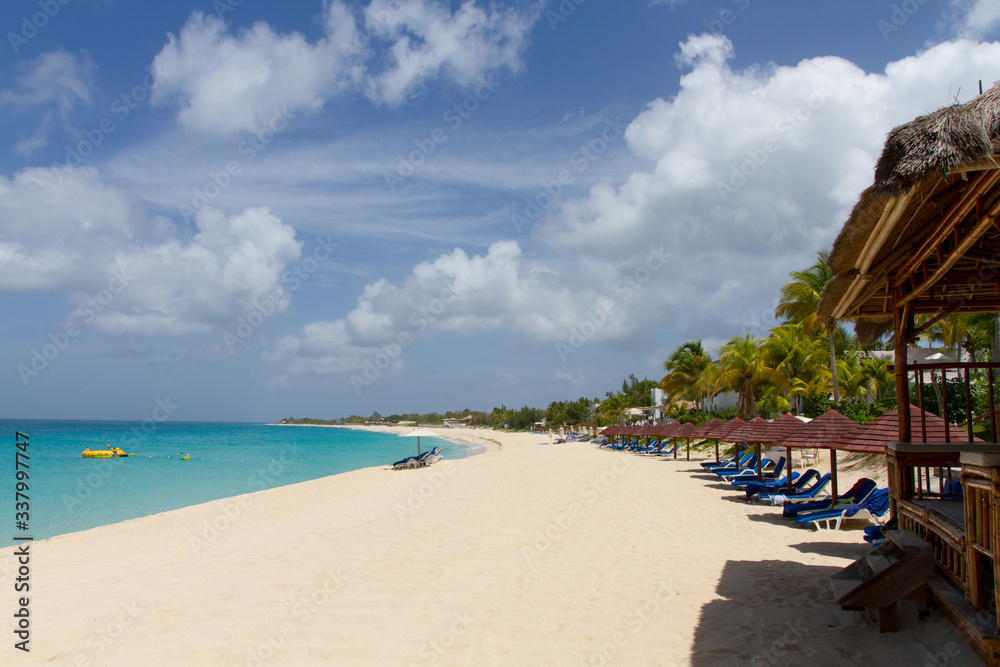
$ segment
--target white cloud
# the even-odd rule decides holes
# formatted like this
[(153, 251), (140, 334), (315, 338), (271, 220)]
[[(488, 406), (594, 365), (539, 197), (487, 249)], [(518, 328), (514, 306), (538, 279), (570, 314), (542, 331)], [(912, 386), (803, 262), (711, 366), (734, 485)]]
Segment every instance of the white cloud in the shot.
[(42, 115), (39, 125), (32, 137), (24, 139), (15, 146), (15, 151), (26, 156), (47, 144), (57, 118), (66, 129), (72, 130), (69, 121), (69, 114), (77, 104), (93, 105), (97, 90), (95, 82), (96, 67), (87, 53), (78, 56), (59, 50), (42, 54), (32, 60), (20, 64), (16, 88), (0, 90), (0, 105), (19, 111)]
[(327, 37), (312, 45), (299, 33), (278, 35), (263, 21), (238, 36), (231, 35), (222, 20), (195, 12), (178, 36), (169, 35), (168, 42), (153, 61), (152, 69), (155, 79), (152, 99), (155, 104), (175, 100), (182, 107), (177, 118), (183, 126), (206, 132), (255, 131), (274, 115), (275, 110), (287, 108), (292, 112), (319, 109), (328, 97), (344, 87), (357, 75), (350, 53), (340, 48), (355, 41), (356, 31), (353, 17), (340, 2), (333, 2), (327, 12)]
[[(632, 347), (644, 333), (723, 340), (749, 329), (762, 336), (772, 321), (777, 290), (791, 271), (811, 264), (817, 250), (828, 248), (861, 191), (871, 183), (874, 163), (890, 128), (945, 104), (960, 84), (964, 92), (1000, 58), (1000, 44), (980, 44), (962, 40), (945, 43), (887, 66), (884, 74), (869, 74), (841, 57), (814, 58), (789, 67), (755, 67), (741, 72), (730, 67), (733, 47), (724, 37), (695, 37), (681, 45), (679, 58), (685, 65), (680, 91), (671, 100), (655, 100), (629, 125), (625, 137), (632, 154), (647, 165), (619, 183), (601, 183), (535, 225), (533, 240), (541, 243), (545, 258), (528, 261), (517, 243), (496, 241), (484, 256), (469, 256), (459, 249), (418, 266), (401, 286), (382, 280), (370, 283), (349, 315), (283, 339), (274, 356), (290, 373), (353, 373), (406, 333), (415, 338), (449, 332), (468, 334), (505, 329), (539, 345), (571, 344)], [(460, 296), (432, 318), (420, 314), (451, 285)], [(653, 247), (669, 255), (666, 265), (652, 272), (645, 268)], [(597, 326), (591, 316), (605, 303), (613, 303), (613, 314)]]
[(373, 0), (360, 15), (368, 32), (359, 31), (357, 17), (340, 0), (328, 4), (324, 16), (324, 37), (311, 44), (299, 33), (279, 34), (262, 21), (236, 36), (222, 20), (195, 12), (178, 36), (172, 35), (151, 66), (155, 80), (152, 102), (179, 105), (178, 120), (185, 127), (211, 133), (258, 130), (277, 110), (316, 111), (337, 94), (363, 92), (376, 102), (397, 106), (428, 80), (443, 78), (464, 86), (474, 85), (481, 76), (503, 68), (517, 69), (528, 31), (537, 17), (491, 6), (487, 11), (468, 1), (452, 13), (446, 6), (431, 0)]
[(365, 11), (366, 25), (372, 35), (391, 44), (387, 54), (393, 65), (381, 73), (372, 75), (367, 84), (367, 93), (376, 102), (398, 105), (427, 80), (445, 75), (463, 87), (472, 84), (485, 73), (503, 68), (518, 70), (527, 33), (536, 19), (513, 10), (494, 7), (485, 10), (468, 1), (452, 14), (446, 6), (421, 0), (373, 0)]
[(952, 0), (951, 7), (956, 15), (955, 24), (955, 31), (958, 36), (978, 39), (993, 34), (1000, 26), (1000, 4), (993, 0)]
[(110, 333), (145, 336), (186, 334), (228, 327), (263, 300), (271, 300), (277, 312), (285, 309), (288, 300), (280, 281), (286, 265), (298, 259), (301, 247), (293, 229), (264, 208), (249, 208), (230, 218), (214, 207), (203, 208), (197, 219), (197, 229), (190, 235), (163, 217), (149, 218), (133, 200), (102, 182), (95, 168), (29, 168), (9, 178), (0, 177), (0, 223), (5, 236), (0, 239), (0, 291), (51, 290), (65, 294), (73, 310), (70, 316), (78, 324)]
[[(591, 266), (584, 272), (572, 267), (573, 280), (536, 262), (526, 261), (516, 241), (497, 241), (482, 255), (469, 256), (461, 249), (417, 265), (403, 285), (394, 285), (383, 279), (366, 286), (354, 309), (341, 320), (314, 323), (280, 341), (270, 359), (280, 363), (286, 373), (333, 374), (360, 372), (366, 362), (397, 347), (400, 352), (419, 339), (444, 333), (474, 334), (501, 329), (514, 331), (527, 339), (552, 345), (559, 343), (572, 347), (563, 353), (571, 354), (584, 345), (595, 341), (621, 339), (635, 332), (636, 320), (628, 315), (643, 307), (638, 295), (649, 286), (651, 274), (664, 269), (664, 257), (655, 249), (628, 264)], [(400, 353), (394, 365), (401, 369), (403, 359)], [(630, 284), (622, 276), (633, 277)]]

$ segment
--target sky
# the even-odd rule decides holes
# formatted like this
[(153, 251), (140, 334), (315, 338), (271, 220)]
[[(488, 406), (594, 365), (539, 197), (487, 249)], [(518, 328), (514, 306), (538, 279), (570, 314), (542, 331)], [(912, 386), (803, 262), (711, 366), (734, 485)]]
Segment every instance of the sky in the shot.
[(967, 101), (1000, 77), (1000, 7), (994, 0), (925, 0), (801, 3), (748, 0), (359, 0), (210, 0), (151, 3), (134, 0), (11, 0), (0, 9), (0, 273), (0, 418), (246, 421), (514, 407), (605, 395), (630, 374), (659, 379), (663, 360), (683, 341), (699, 338), (712, 352), (735, 335), (767, 335), (782, 283), (829, 248), (872, 172), (889, 129), (951, 103)]

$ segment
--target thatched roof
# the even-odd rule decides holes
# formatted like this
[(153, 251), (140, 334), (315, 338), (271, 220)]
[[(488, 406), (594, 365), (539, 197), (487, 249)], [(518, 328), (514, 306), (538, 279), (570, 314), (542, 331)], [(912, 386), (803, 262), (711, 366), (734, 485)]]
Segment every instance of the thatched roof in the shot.
[(714, 417), (713, 419), (700, 427), (694, 437), (707, 438), (717, 438), (713, 434), (717, 429), (725, 424), (726, 422)]
[(740, 428), (735, 430), (728, 435), (728, 441), (743, 443), (761, 443), (766, 440), (768, 431), (771, 423), (759, 416), (756, 416), (748, 421)]
[(712, 438), (727, 442), (737, 442), (734, 440), (730, 439), (731, 434), (744, 426), (747, 422), (738, 417), (734, 417), (734, 418), (723, 424), (716, 427), (712, 432)]
[(831, 409), (794, 431), (777, 444), (784, 447), (793, 448), (833, 448), (859, 428), (859, 424), (833, 409)]
[(1000, 83), (969, 103), (946, 107), (891, 130), (876, 168), (874, 182), (861, 195), (834, 244), (828, 262), (834, 273), (818, 308), (821, 315), (858, 320), (857, 332), (864, 342), (871, 342), (890, 328), (894, 294), (917, 313), (952, 312), (959, 303), (964, 310), (990, 312), (1000, 309), (1000, 224), (994, 219), (1000, 215)]
[[(841, 439), (835, 448), (850, 451), (874, 453), (884, 453), (887, 443), (899, 441), (899, 421), (898, 410), (894, 409), (871, 421), (862, 425), (848, 436)], [(947, 425), (944, 419), (928, 411), (922, 411), (916, 405), (909, 405), (911, 432), (911, 439), (916, 442), (968, 442), (968, 432), (955, 425)], [(973, 441), (982, 442), (977, 436)], [(926, 430), (926, 439), (923, 437)]]

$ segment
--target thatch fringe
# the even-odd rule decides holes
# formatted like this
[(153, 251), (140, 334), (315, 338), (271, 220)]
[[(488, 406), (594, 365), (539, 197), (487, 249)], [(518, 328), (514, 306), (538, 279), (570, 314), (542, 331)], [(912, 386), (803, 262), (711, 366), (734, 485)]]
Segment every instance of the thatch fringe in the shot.
[(970, 104), (946, 107), (895, 128), (889, 133), (884, 150), (877, 164), (875, 174), (875, 189), (897, 195), (903, 195), (925, 177), (935, 172), (943, 174), (956, 167), (988, 158), (993, 153), (993, 138), (983, 122), (992, 127), (996, 118), (996, 104), (985, 103), (975, 106)]
[(876, 191), (874, 187), (869, 187), (862, 193), (851, 214), (836, 240), (827, 262), (837, 275), (853, 270), (856, 259), (861, 253), (869, 237), (877, 224), (890, 198), (889, 193)]
[(884, 318), (860, 318), (855, 321), (855, 333), (858, 339), (859, 344), (863, 346), (869, 346), (874, 344), (885, 334), (892, 330), (893, 324), (891, 317)]

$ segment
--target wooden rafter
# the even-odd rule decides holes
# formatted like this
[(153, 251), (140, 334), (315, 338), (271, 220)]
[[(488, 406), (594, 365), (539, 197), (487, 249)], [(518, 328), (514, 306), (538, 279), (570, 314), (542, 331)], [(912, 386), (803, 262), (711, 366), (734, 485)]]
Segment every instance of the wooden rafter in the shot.
[(974, 178), (976, 182), (964, 191), (936, 226), (932, 226), (933, 232), (924, 238), (918, 249), (895, 271), (899, 278), (898, 285), (911, 276), (920, 265), (930, 257), (937, 255), (940, 261), (944, 261), (940, 253), (941, 244), (975, 208), (979, 196), (985, 193), (1000, 181), (1000, 171), (992, 170), (978, 173)]
[[(938, 267), (930, 277), (915, 286), (913, 290), (903, 297), (903, 304), (907, 303), (918, 297), (938, 281), (963, 257), (966, 250), (976, 243), (983, 234), (993, 226), (993, 218), (998, 214), (998, 208), (994, 207), (987, 216), (978, 221), (973, 229), (950, 253), (946, 258), (943, 257)], [(998, 172), (985, 172), (993, 174)]]

